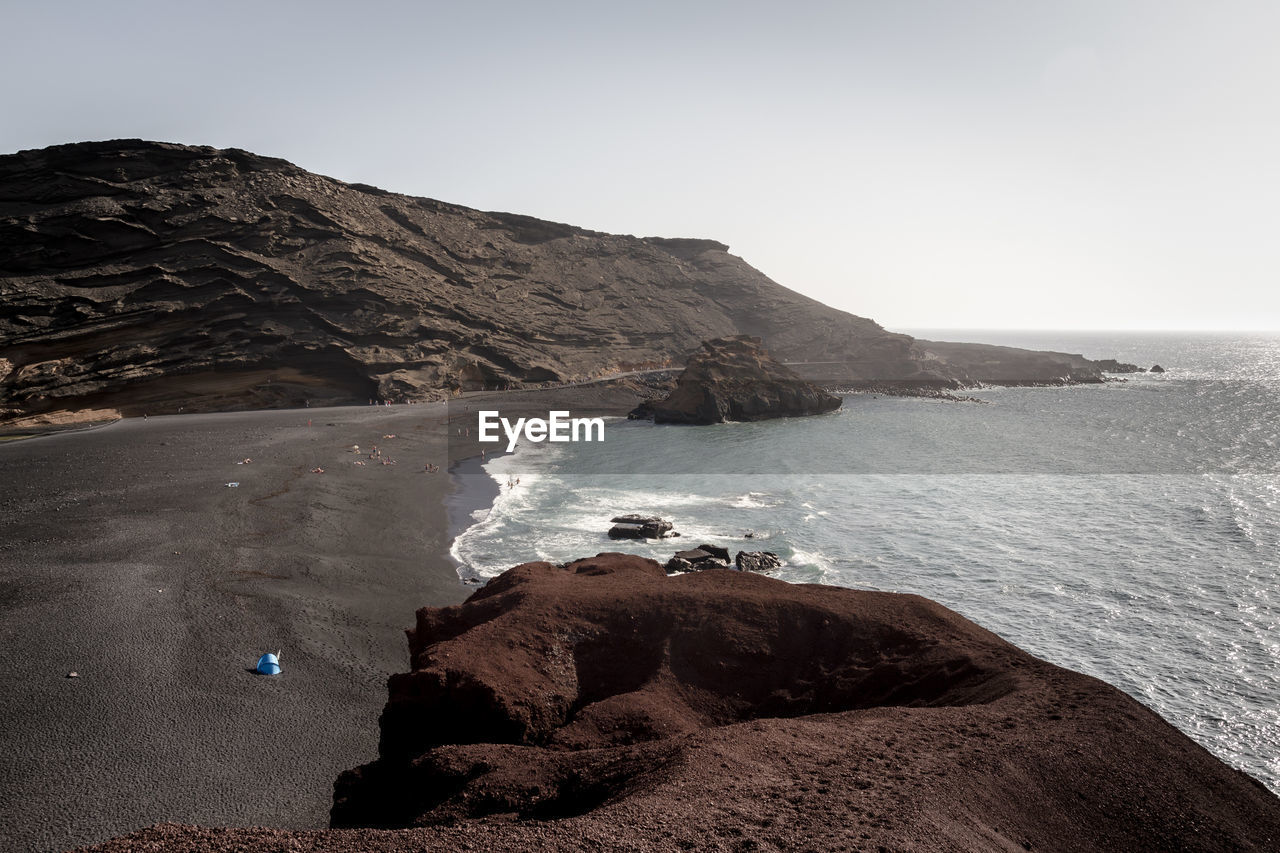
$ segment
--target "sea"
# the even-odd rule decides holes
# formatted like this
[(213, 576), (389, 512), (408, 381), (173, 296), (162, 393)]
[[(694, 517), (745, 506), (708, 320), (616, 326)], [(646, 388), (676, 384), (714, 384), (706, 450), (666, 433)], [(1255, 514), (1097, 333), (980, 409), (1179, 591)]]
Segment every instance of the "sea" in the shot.
[[(476, 582), (533, 558), (560, 562), (616, 549), (666, 561), (674, 551), (707, 542), (736, 551), (772, 551), (784, 562), (773, 575), (785, 581), (921, 594), (948, 606), (1044, 660), (1106, 680), (1153, 709), (1216, 755), (1280, 793), (1280, 333), (1226, 333), (903, 330), (926, 339), (971, 341), (1080, 354), (1166, 368), (1099, 385), (971, 390), (978, 403), (852, 393), (828, 416), (686, 428), (611, 418), (602, 443), (526, 444), (474, 470), (495, 497), (491, 507), (474, 511), (451, 546), (462, 579)], [(610, 541), (606, 535), (612, 516), (634, 512), (671, 519), (681, 538), (648, 542)]]

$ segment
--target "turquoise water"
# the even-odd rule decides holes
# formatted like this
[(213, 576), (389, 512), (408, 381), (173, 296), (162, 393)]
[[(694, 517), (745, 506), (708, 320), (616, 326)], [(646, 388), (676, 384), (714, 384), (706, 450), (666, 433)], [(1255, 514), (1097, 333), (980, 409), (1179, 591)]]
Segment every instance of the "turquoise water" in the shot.
[[(488, 462), (484, 472), (500, 486), (497, 501), (453, 542), (463, 576), (489, 577), (527, 559), (565, 560), (609, 550), (625, 550), (665, 561), (675, 549), (707, 542), (736, 550), (771, 550), (783, 557), (782, 580), (918, 593), (940, 601), (1042, 658), (1102, 678), (1147, 704), (1219, 756), (1280, 792), (1280, 342), (1280, 335), (927, 332), (918, 335), (1069, 351), (1167, 367), (1168, 372), (1101, 386), (978, 390), (982, 404), (852, 395), (838, 412), (819, 417), (693, 428), (611, 420), (603, 445), (536, 445)], [(655, 543), (610, 542), (609, 517), (624, 512), (654, 513), (674, 521), (683, 538)]]

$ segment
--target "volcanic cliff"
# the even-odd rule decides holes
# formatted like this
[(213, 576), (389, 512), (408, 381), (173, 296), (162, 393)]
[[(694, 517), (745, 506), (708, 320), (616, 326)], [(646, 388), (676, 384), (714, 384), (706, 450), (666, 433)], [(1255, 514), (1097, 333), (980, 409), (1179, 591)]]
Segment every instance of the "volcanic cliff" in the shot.
[[(749, 573), (719, 570), (669, 578), (653, 560), (606, 553), (563, 566), (532, 562), (512, 569), (456, 607), (420, 609), (410, 640), (412, 672), (391, 677), (378, 760), (339, 779), (333, 813), (334, 826), (421, 826), (502, 815), (541, 820), (588, 815), (617, 827), (619, 845), (632, 849), (710, 849), (730, 837), (762, 847), (830, 849), (850, 841), (860, 849), (1200, 849), (1203, 845), (1261, 849), (1280, 840), (1280, 801), (1251, 779), (1232, 770), (1145, 708), (1104, 683), (1040, 661), (934, 602), (916, 596), (787, 583)], [(546, 830), (549, 839), (573, 837), (573, 822)]]
[[(847, 383), (984, 381), (983, 364), (953, 345), (946, 358), (867, 319), (837, 311), (776, 284), (715, 241), (610, 235), (513, 214), (484, 212), (322, 177), (280, 160), (236, 150), (128, 140), (64, 145), (0, 157), (0, 416), (104, 407), (125, 411), (252, 408), (315, 401), (363, 402), (369, 398), (426, 399), (460, 389), (572, 380), (680, 362), (704, 340), (735, 334), (759, 335), (782, 361), (818, 363), (817, 372)], [(1102, 372), (1092, 361), (1059, 354), (1041, 354), (1000, 378), (1030, 381), (1099, 381)]]

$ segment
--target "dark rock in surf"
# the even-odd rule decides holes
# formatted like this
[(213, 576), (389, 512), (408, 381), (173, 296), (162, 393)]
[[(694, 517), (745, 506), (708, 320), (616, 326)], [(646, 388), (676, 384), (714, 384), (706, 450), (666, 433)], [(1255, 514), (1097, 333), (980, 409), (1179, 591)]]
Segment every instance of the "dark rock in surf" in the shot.
[(655, 516), (643, 516), (636, 514), (629, 514), (615, 517), (611, 521), (614, 525), (608, 532), (609, 537), (613, 539), (638, 539), (661, 538), (674, 535), (672, 523)]
[(701, 545), (697, 548), (678, 552), (664, 565), (667, 572), (688, 572), (714, 568), (726, 568), (730, 566), (728, 550), (708, 545)]
[(1157, 374), (1162, 374), (1167, 371), (1160, 365), (1156, 364), (1150, 368), (1150, 372)]
[(697, 550), (699, 550), (709, 554), (716, 559), (728, 564), (731, 559), (729, 549), (703, 543), (697, 546)]
[(772, 552), (739, 552), (735, 558), (735, 565), (741, 571), (764, 572), (779, 568), (782, 564), (778, 555)]

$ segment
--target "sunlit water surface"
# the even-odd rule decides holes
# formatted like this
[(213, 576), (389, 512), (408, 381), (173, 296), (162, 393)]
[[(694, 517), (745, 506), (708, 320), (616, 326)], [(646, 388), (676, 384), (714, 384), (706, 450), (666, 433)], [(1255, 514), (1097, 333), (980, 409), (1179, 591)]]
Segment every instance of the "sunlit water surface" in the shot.
[[(453, 544), (462, 575), (488, 577), (529, 559), (560, 561), (620, 549), (665, 561), (675, 549), (706, 542), (737, 550), (772, 550), (785, 561), (776, 575), (784, 580), (917, 593), (938, 600), (1040, 657), (1104, 679), (1144, 702), (1226, 761), (1280, 790), (1280, 335), (925, 332), (920, 337), (987, 342), (1081, 353), (1169, 369), (1102, 386), (978, 390), (982, 404), (853, 395), (832, 415), (701, 429), (611, 420), (604, 443), (526, 447), (487, 463), (485, 474), (501, 486), (498, 498)], [(611, 516), (626, 512), (657, 514), (674, 521), (683, 538), (650, 543), (612, 542), (605, 536)]]

